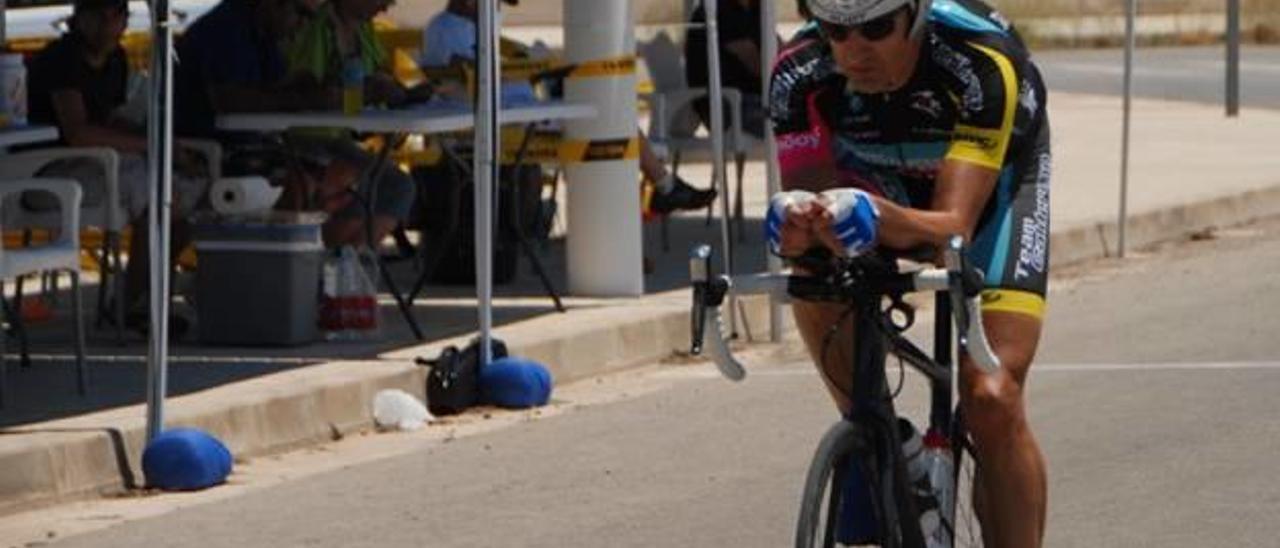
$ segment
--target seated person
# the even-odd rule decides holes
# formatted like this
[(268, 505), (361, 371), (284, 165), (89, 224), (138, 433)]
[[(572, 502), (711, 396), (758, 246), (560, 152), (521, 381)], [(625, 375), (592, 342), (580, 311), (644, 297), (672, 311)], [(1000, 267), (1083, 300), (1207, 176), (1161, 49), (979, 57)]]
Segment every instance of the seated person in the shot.
[[(397, 82), (391, 71), (390, 57), (377, 38), (372, 23), (373, 18), (390, 6), (392, 0), (330, 0), (303, 23), (287, 46), (288, 79), (295, 81), (309, 81), (323, 89), (341, 88), (344, 67), (349, 63), (359, 63), (365, 76), (363, 98), (366, 104), (391, 105), (424, 100), (432, 94), (430, 83), (408, 89)], [(377, 182), (376, 203), (370, 204), (373, 214), (373, 241), (380, 241), (409, 216), (414, 199), (413, 180), (396, 166), (388, 165)], [(294, 132), (294, 139), (314, 155), (357, 168), (356, 174), (365, 171), (374, 162), (374, 156), (359, 147), (345, 131)], [(360, 213), (361, 204), (352, 204), (338, 213), (339, 225), (326, 228), (326, 241), (332, 244), (363, 242), (363, 217)], [(368, 196), (368, 185), (362, 185), (360, 195)]]
[[(476, 55), (476, 29), (477, 7), (476, 0), (449, 0), (445, 9), (433, 17), (423, 31), (423, 50), (418, 62), (424, 67), (442, 67), (458, 62), (474, 63)], [(698, 189), (671, 173), (652, 150), (644, 136), (640, 135), (640, 168), (646, 179), (653, 182), (655, 190), (646, 209), (659, 214), (666, 214), (679, 210), (695, 210), (704, 208), (714, 201), (717, 192), (713, 189)], [(518, 100), (521, 89), (504, 86), (503, 93), (504, 102), (513, 96)], [(506, 4), (518, 5), (518, 0), (502, 0)]]
[[(758, 138), (763, 138), (765, 111), (762, 101), (761, 20), (760, 0), (733, 0), (719, 3), (717, 13), (720, 73), (723, 87), (737, 89), (742, 95), (742, 129)], [(706, 15), (704, 6), (700, 4), (692, 14), (684, 48), (686, 81), (691, 88), (709, 88), (709, 71), (707, 55), (707, 34), (705, 28)], [(705, 126), (710, 127), (710, 101), (704, 98), (694, 102), (694, 108)], [(726, 129), (731, 122), (727, 110), (723, 118)]]
[[(148, 142), (144, 128), (131, 127), (116, 116), (115, 111), (126, 103), (127, 61), (120, 40), (127, 25), (128, 11), (126, 0), (76, 0), (66, 33), (48, 44), (30, 60), (28, 86), (31, 123), (56, 125), (60, 131), (60, 144), (81, 147), (108, 147), (118, 151), (120, 160), (118, 177), (121, 205), (133, 225), (129, 259), (125, 275), (126, 324), (133, 329), (146, 331), (148, 308), (147, 299), (149, 267), (147, 209), (152, 197), (147, 166)], [(205, 195), (208, 172), (198, 154), (177, 145), (173, 150), (175, 175), (173, 179), (172, 258), (190, 242), (186, 217)], [(83, 185), (85, 204), (100, 202), (104, 195), (104, 177), (97, 165), (87, 160), (58, 161), (41, 171), (41, 175), (74, 178)], [(170, 321), (171, 337), (180, 338), (188, 325), (182, 317), (176, 316)], [(41, 207), (37, 196), (23, 197), (29, 207)]]
[[(177, 70), (178, 130), (185, 135), (216, 135), (227, 147), (228, 173), (246, 172), (267, 173), (274, 180), (318, 179), (321, 207), (332, 214), (323, 228), (326, 245), (363, 245), (366, 241), (363, 205), (346, 191), (374, 159), (343, 132), (301, 137), (302, 143), (288, 151), (261, 136), (215, 131), (216, 116), (225, 113), (339, 109), (341, 105), (341, 89), (336, 83), (323, 83), (312, 75), (291, 75), (280, 37), (295, 36), (310, 18), (319, 18), (304, 0), (224, 0), (190, 26), (176, 47), (182, 62)], [(381, 241), (408, 212), (407, 204), (413, 196), (412, 181), (391, 165), (379, 180), (377, 203), (373, 205), (373, 241)], [(318, 170), (303, 169), (298, 163), (319, 166)], [(360, 188), (362, 195), (367, 192), (367, 184)], [(309, 196), (298, 199), (309, 203)]]

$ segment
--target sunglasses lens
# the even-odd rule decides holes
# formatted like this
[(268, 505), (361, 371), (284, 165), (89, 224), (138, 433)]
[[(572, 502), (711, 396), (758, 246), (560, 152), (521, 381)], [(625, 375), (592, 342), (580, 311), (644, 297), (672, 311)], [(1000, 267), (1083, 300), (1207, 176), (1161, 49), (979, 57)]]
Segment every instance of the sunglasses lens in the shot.
[(892, 33), (895, 27), (895, 17), (891, 14), (862, 24), (859, 28), (860, 33), (866, 39), (870, 41), (878, 41), (884, 39)]
[(841, 42), (847, 39), (851, 32), (856, 32), (868, 41), (878, 41), (890, 36), (896, 27), (896, 19), (897, 11), (854, 26), (846, 26), (821, 21), (819, 28), (829, 41)]
[(830, 23), (822, 22), (819, 26), (822, 33), (828, 40), (836, 42), (842, 42), (847, 38), (851, 28), (849, 27)]

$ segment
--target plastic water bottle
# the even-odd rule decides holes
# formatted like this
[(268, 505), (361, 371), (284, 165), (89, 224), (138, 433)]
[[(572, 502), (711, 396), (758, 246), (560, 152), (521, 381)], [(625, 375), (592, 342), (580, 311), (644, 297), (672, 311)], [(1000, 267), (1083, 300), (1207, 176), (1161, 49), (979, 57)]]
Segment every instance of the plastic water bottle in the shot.
[(318, 325), (324, 330), (326, 341), (360, 341), (377, 340), (381, 336), (375, 285), (368, 265), (373, 257), (361, 257), (352, 247), (344, 246), (326, 260), (323, 269), (322, 291)]
[(927, 528), (924, 523), (925, 513), (921, 513), (922, 529), (925, 535), (926, 546), (930, 548), (939, 547), (949, 547), (954, 523), (954, 467), (953, 454), (948, 438), (941, 432), (932, 428), (926, 435), (923, 443), (924, 447), (921, 460), (927, 470), (927, 475), (933, 499), (937, 502), (932, 521)]
[(358, 114), (364, 107), (363, 90), (364, 92), (365, 69), (362, 59), (358, 57), (346, 59), (342, 71), (342, 82), (343, 86), (342, 93), (343, 113), (349, 115)]
[[(875, 543), (879, 540), (879, 528), (872, 505), (872, 496), (868, 481), (855, 463), (851, 463), (846, 473), (842, 490), (840, 519), (837, 525), (836, 539), (842, 544), (855, 545)], [(918, 497), (929, 498), (928, 471), (923, 460), (923, 443), (918, 431), (910, 421), (904, 418), (898, 418), (898, 426), (908, 470), (909, 481)]]
[(842, 487), (841, 504), (836, 533), (836, 538), (841, 544), (848, 545), (868, 544), (877, 541), (879, 526), (875, 515), (869, 482), (856, 462), (850, 462), (846, 470)]
[[(950, 478), (948, 471), (946, 476), (934, 476), (943, 472), (939, 459), (949, 459), (950, 452), (947, 446), (945, 436), (931, 429), (923, 440), (910, 422), (900, 417), (899, 422), (903, 438), (903, 450), (906, 458), (909, 484), (912, 488), (919, 517), (920, 526), (927, 548), (950, 548), (948, 524), (944, 526), (943, 502), (938, 495), (937, 486), (946, 485)], [(944, 483), (935, 483), (935, 477)]]
[(0, 127), (12, 125), (19, 126), (27, 124), (27, 90), (25, 65), (21, 54), (0, 54), (0, 114), (3, 118), (3, 122)]

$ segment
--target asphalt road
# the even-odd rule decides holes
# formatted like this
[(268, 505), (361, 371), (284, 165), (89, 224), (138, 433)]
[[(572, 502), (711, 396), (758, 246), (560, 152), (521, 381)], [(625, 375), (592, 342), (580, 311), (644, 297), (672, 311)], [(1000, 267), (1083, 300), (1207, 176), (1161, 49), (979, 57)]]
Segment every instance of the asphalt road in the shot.
[[(788, 544), (798, 490), (810, 450), (834, 416), (816, 378), (794, 344), (758, 347), (747, 355), (752, 374), (738, 386), (717, 378), (709, 365), (667, 364), (567, 387), (557, 393), (557, 404), (536, 414), (504, 413), (477, 415), (414, 433), (370, 435), (295, 454), (241, 464), (232, 484), (202, 494), (154, 496), (42, 511), (48, 530), (37, 540), (71, 548), (144, 545), (180, 547), (329, 546), (724, 546), (775, 547)], [(1280, 509), (1280, 478), (1272, 472), (1280, 431), (1280, 361), (1274, 323), (1280, 292), (1280, 225), (1279, 221), (1217, 233), (1216, 237), (1061, 273), (1053, 285), (1047, 332), (1028, 392), (1032, 419), (1050, 464), (1051, 498), (1047, 547), (1274, 545), (1274, 516)], [(899, 408), (919, 414), (923, 398), (910, 379)]]
[[(1142, 48), (1135, 51), (1133, 81), (1134, 96), (1223, 105), (1225, 91), (1225, 46), (1211, 47)], [(1123, 90), (1123, 49), (1103, 49), (1099, 50), (1050, 50), (1035, 52), (1035, 60), (1042, 70), (1051, 91), (1060, 91), (1120, 95)], [(1280, 109), (1280, 46), (1247, 46), (1242, 48), (1240, 68), (1240, 98), (1242, 107)]]

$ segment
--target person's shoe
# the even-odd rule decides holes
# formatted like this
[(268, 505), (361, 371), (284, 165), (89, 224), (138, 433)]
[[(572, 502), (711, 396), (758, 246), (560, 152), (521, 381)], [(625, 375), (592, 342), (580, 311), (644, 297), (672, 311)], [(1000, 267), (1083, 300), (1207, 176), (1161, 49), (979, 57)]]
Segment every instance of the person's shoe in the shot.
[(702, 209), (710, 205), (715, 199), (717, 195), (715, 189), (697, 189), (679, 177), (673, 176), (674, 181), (670, 190), (664, 193), (656, 188), (650, 200), (649, 208), (652, 212), (665, 215), (678, 210), (695, 210)]

